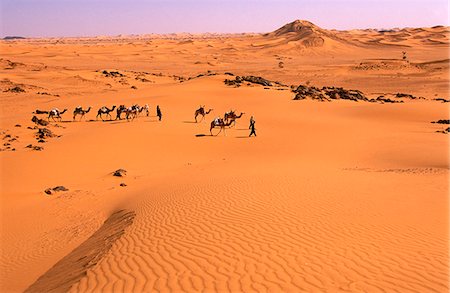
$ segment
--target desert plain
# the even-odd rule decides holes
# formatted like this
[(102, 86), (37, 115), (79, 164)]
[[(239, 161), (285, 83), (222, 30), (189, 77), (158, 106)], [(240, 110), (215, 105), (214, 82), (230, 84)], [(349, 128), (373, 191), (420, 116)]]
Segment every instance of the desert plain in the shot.
[[(383, 30), (328, 31), (306, 21), (295, 21), (266, 34), (185, 34), (13, 39), (0, 41), (1, 220), (0, 231), (0, 292), (449, 292), (449, 136), (445, 122), (449, 117), (449, 28), (444, 26)], [(101, 106), (116, 107), (149, 104), (150, 112), (129, 120), (97, 115)], [(210, 121), (230, 110), (243, 113), (234, 126), (210, 131)], [(42, 126), (31, 121), (33, 116), (48, 122), (48, 115), (35, 112), (67, 109), (60, 120)], [(201, 105), (213, 110), (196, 124), (194, 112)], [(80, 120), (73, 121), (73, 110), (78, 106), (92, 109)], [(249, 117), (255, 117), (257, 137), (249, 137)], [(155, 106), (161, 107), (162, 121), (157, 120)], [(345, 99), (349, 91), (363, 98)], [(341, 87), (340, 94), (324, 95)], [(121, 178), (112, 174), (123, 168)], [(47, 190), (62, 185), (62, 191)]]

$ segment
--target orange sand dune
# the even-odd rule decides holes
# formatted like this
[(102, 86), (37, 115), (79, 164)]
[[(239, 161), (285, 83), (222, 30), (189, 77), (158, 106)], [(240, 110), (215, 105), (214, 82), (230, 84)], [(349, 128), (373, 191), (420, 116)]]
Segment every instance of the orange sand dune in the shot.
[[(449, 99), (448, 28), (440, 27), (383, 32), (358, 30), (345, 32), (324, 30), (302, 20), (265, 35), (195, 35), (139, 36), (1, 41), (0, 48), (4, 53), (0, 62), (1, 200), (0, 292), (9, 292), (283, 292), (448, 292), (449, 288), (449, 192), (449, 137), (444, 132), (448, 125), (430, 122), (449, 118), (448, 104), (433, 99)], [(290, 85), (335, 86), (361, 90), (368, 98), (389, 97), (404, 103), (355, 102), (341, 99), (330, 102), (294, 101)], [(149, 117), (143, 113), (132, 121), (95, 119), (99, 108), (123, 105), (150, 105)], [(63, 108), (62, 121), (45, 126), (56, 135), (37, 142), (32, 111)], [(210, 121), (231, 109), (244, 113), (235, 126), (210, 136)], [(225, 85), (224, 80), (236, 78), (230, 75), (253, 75), (280, 82), (269, 87), (245, 81), (238, 87)], [(203, 121), (195, 124), (194, 111), (201, 105), (214, 109)], [(71, 121), (76, 106), (92, 109), (82, 121)], [(257, 137), (248, 138), (250, 116), (256, 119)], [(43, 190), (62, 185), (69, 190), (47, 194)], [(410, 94), (424, 99), (395, 98), (396, 93)], [(161, 123), (156, 117), (155, 106), (160, 105), (163, 114)], [(111, 174), (119, 168), (127, 170), (123, 178)], [(395, 37), (406, 47), (391, 45)], [(422, 41), (429, 37), (439, 43)], [(406, 48), (407, 60), (401, 59)], [(36, 115), (47, 121), (46, 114)]]

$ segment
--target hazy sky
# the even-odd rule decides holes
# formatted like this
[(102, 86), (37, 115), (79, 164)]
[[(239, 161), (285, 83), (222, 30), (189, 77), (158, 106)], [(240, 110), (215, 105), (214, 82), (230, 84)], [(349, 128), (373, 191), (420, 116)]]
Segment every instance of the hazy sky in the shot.
[(333, 29), (413, 27), (443, 25), (449, 25), (448, 10), (448, 0), (327, 0), (202, 0), (66, 0), (0, 0), (0, 31), (2, 37), (9, 35), (30, 36), (83, 36), (156, 33), (187, 32), (197, 33), (202, 32), (268, 32), (296, 19), (306, 19), (324, 28)]

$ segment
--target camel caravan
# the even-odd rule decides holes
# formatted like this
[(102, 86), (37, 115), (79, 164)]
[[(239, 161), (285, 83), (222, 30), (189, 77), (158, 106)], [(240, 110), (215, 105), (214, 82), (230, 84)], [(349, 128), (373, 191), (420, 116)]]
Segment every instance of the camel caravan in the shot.
[[(128, 121), (132, 121), (142, 115), (150, 116), (150, 108), (148, 104), (141, 106), (135, 104), (128, 107), (122, 104), (118, 106), (114, 105), (111, 107), (103, 106), (98, 109), (95, 121), (101, 120), (104, 121), (110, 121), (126, 119)], [(223, 117), (215, 117), (210, 124), (210, 133), (213, 137), (213, 129), (218, 128), (219, 131), (216, 136), (223, 131), (225, 136), (225, 128), (230, 128), (236, 125), (236, 120), (240, 118), (246, 113), (242, 112), (239, 115), (235, 110), (231, 110), (223, 114)], [(49, 111), (36, 110), (33, 114), (43, 114), (47, 115), (47, 121), (62, 122), (62, 115), (68, 111), (68, 109), (60, 110), (57, 107)], [(206, 115), (210, 114), (213, 110), (212, 108), (206, 110), (205, 105), (200, 105), (198, 109), (195, 110), (194, 115), (195, 123), (204, 122)], [(91, 111), (92, 107), (83, 108), (82, 106), (77, 106), (73, 112), (73, 121), (82, 121), (85, 116)], [(158, 105), (157, 108), (157, 117), (161, 120), (162, 113)], [(116, 114), (114, 120), (112, 113)], [(35, 115), (34, 120), (38, 119)], [(76, 119), (79, 115), (80, 119)]]

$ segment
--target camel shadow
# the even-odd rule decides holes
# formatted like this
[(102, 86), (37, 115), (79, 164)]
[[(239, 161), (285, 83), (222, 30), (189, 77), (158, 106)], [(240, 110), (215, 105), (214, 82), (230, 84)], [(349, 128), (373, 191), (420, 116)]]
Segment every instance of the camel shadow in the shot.
[(234, 137), (237, 138), (242, 139), (247, 138), (251, 138), (248, 136), (236, 136), (238, 137)]
[(192, 121), (182, 121), (182, 123), (186, 123), (195, 124), (198, 122)]

